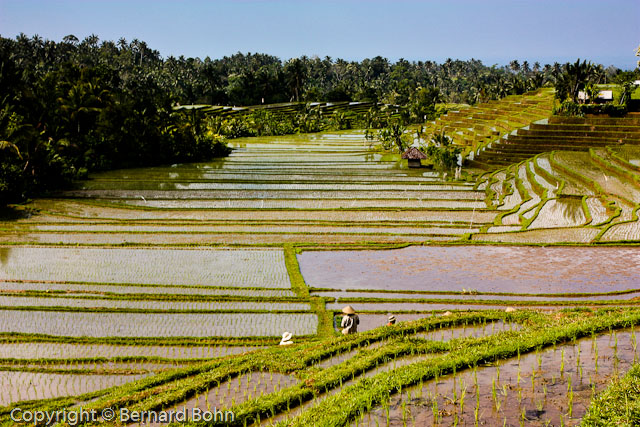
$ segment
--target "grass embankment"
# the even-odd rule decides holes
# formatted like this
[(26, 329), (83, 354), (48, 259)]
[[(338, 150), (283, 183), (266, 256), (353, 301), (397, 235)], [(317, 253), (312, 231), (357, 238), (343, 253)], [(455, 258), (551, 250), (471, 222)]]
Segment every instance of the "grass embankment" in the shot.
[(636, 364), (624, 377), (614, 379), (606, 390), (598, 395), (591, 403), (587, 413), (583, 418), (581, 425), (586, 427), (607, 426), (636, 426), (640, 425), (640, 364)]
[(286, 268), (289, 276), (292, 289), (299, 298), (308, 300), (311, 305), (311, 311), (315, 313), (318, 317), (318, 335), (322, 337), (330, 336), (334, 334), (332, 315), (325, 309), (325, 300), (322, 298), (310, 296), (309, 289), (305, 282), (300, 270), (296, 254), (300, 251), (290, 244), (283, 245)]

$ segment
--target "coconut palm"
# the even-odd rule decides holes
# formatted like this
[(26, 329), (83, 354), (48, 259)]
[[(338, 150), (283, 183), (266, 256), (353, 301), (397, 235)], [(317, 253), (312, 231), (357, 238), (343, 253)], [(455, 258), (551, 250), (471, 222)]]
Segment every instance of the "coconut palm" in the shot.
[(299, 58), (296, 58), (289, 61), (285, 65), (284, 70), (285, 77), (292, 94), (291, 101), (299, 101), (302, 90), (307, 74), (307, 68), (305, 63)]
[(587, 83), (594, 82), (598, 79), (599, 73), (597, 68), (589, 62), (578, 59), (574, 64), (566, 63), (563, 68), (562, 72), (556, 74), (556, 96), (562, 100), (570, 97), (573, 102), (578, 102), (578, 93), (584, 88)]

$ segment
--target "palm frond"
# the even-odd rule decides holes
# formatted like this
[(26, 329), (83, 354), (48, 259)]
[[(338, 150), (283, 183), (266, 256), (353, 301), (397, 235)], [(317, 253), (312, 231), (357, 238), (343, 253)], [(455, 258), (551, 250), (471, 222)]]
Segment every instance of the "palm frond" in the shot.
[(15, 150), (16, 153), (21, 160), (22, 158), (21, 153), (16, 145), (8, 141), (0, 141), (0, 150), (11, 149)]

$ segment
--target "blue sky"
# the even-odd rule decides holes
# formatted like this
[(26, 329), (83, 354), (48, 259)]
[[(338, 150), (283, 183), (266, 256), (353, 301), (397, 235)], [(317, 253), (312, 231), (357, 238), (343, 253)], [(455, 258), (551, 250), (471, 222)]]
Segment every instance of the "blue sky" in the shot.
[(237, 52), (257, 52), (273, 54), (283, 59), (304, 55), (358, 60), (379, 55), (395, 60), (402, 58), (413, 60), (480, 59), (486, 64), (504, 64), (513, 59), (546, 62), (564, 62), (580, 58), (628, 69), (635, 67), (634, 51), (640, 43), (640, 0), (448, 0), (432, 1), (397, 0), (393, 1), (367, 0), (316, 1), (306, 0), (208, 0), (175, 1), (156, 0), (0, 0), (0, 36), (14, 37), (21, 32), (57, 41), (71, 33), (81, 39), (93, 33), (102, 40), (141, 39), (164, 56), (179, 55), (217, 58)]

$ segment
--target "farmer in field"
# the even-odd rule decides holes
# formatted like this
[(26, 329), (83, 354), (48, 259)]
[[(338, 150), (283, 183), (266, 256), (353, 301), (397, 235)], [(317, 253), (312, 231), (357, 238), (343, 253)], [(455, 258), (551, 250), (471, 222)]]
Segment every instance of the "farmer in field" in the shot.
[(386, 326), (391, 326), (395, 325), (396, 321), (396, 319), (394, 315), (392, 315), (388, 317), (388, 322)]
[(357, 332), (357, 327), (359, 323), (359, 317), (355, 314), (355, 310), (351, 306), (347, 306), (342, 309), (342, 313), (346, 315), (342, 319), (341, 326), (343, 335), (353, 334)]
[(285, 331), (282, 336), (281, 342), (279, 344), (280, 346), (284, 346), (293, 344), (293, 341), (291, 340), (292, 336), (291, 332)]

